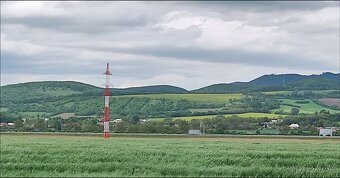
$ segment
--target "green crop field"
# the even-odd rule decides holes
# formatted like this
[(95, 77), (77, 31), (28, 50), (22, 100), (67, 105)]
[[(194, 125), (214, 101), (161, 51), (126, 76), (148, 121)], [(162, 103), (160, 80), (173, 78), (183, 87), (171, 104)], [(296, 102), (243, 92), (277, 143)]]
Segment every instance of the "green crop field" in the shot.
[[(304, 101), (308, 101), (310, 103), (302, 104), (296, 103), (297, 101), (301, 101), (301, 100), (283, 99), (280, 100), (285, 104), (288, 104), (298, 106), (301, 108), (297, 108), (300, 110), (300, 113), (306, 113), (308, 114), (315, 113), (315, 111), (321, 112), (319, 111), (324, 110), (331, 112), (329, 113), (339, 113), (340, 111), (335, 110), (319, 105), (308, 99)], [(285, 112), (290, 112), (292, 107), (294, 106), (281, 105), (280, 108), (281, 109)], [(278, 110), (277, 108), (276, 110)]]
[(340, 92), (339, 90), (313, 90), (313, 93), (320, 94), (324, 94), (332, 92)]
[(270, 95), (285, 94), (286, 95), (292, 93), (292, 91), (271, 91), (267, 92), (261, 92), (264, 94)]
[(0, 112), (6, 112), (8, 109), (9, 108), (0, 107)]
[(20, 112), (21, 115), (25, 117), (34, 117), (38, 115), (41, 115), (39, 116), (46, 114), (44, 115), (48, 115), (51, 113), (43, 112)]
[(1, 134), (1, 177), (22, 176), (32, 177), (37, 176), (43, 177), (50, 176), (64, 177), (91, 176), (111, 177), (116, 176), (152, 176), (156, 177), (167, 176), (196, 176), (207, 177), (211, 176), (274, 177), (340, 177), (340, 139), (319, 139), (260, 137), (222, 137), (218, 138), (200, 137), (180, 137), (176, 138), (158, 137), (135, 137), (131, 136), (119, 137), (112, 137), (106, 141), (102, 137), (86, 136), (34, 135), (7, 135)]
[[(261, 92), (264, 94), (271, 95), (275, 95), (282, 94), (287, 95), (293, 93), (293, 91), (270, 91), (268, 92)], [(338, 91), (340, 90), (313, 90), (311, 91), (315, 94), (325, 94)], [(300, 90), (299, 92), (301, 92), (299, 93), (303, 92), (308, 90)]]
[[(222, 115), (226, 117), (234, 115), (245, 118), (249, 117), (258, 118), (263, 117), (274, 118), (283, 117), (287, 115), (283, 115), (268, 113), (244, 113), (240, 114), (228, 114)], [(175, 117), (172, 119), (178, 120), (176, 119), (191, 121), (189, 120), (198, 119), (212, 118), (218, 116), (216, 115), (204, 115), (202, 116), (195, 116), (179, 117)], [(155, 120), (163, 119), (165, 118), (155, 118)]]
[(114, 97), (118, 97), (132, 97), (130, 98), (137, 97), (144, 97), (154, 99), (163, 99), (161, 98), (172, 100), (184, 100), (200, 102), (213, 103), (224, 103), (228, 102), (229, 99), (239, 99), (243, 97), (244, 96), (240, 93), (232, 93), (230, 94), (155, 94), (139, 95), (135, 95), (117, 96)]

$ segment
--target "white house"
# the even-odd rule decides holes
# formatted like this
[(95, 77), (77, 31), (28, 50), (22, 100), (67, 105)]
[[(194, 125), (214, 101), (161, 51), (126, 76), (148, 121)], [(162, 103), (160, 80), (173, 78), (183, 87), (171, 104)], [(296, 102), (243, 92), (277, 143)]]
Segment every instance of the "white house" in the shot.
[(189, 129), (188, 134), (195, 135), (200, 135), (201, 133), (201, 131), (199, 130), (193, 129)]
[(321, 128), (319, 131), (319, 136), (332, 136), (333, 129), (331, 128)]
[(293, 124), (289, 125), (289, 128), (292, 129), (298, 129), (299, 127), (299, 125), (297, 124)]
[(113, 123), (117, 123), (122, 122), (122, 119), (117, 119), (113, 120)]
[(151, 120), (145, 119), (140, 119), (140, 122), (145, 123), (145, 122), (149, 122)]

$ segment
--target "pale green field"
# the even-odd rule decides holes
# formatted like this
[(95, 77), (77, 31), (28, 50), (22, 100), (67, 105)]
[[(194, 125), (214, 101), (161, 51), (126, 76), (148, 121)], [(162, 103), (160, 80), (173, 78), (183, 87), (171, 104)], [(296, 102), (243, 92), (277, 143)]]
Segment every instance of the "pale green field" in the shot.
[[(283, 115), (268, 113), (244, 113), (242, 114), (225, 114), (224, 116), (226, 117), (234, 115), (245, 118), (251, 117), (254, 118), (268, 117), (269, 118), (277, 118), (286, 116), (287, 115)], [(203, 119), (208, 118), (210, 119), (217, 116), (218, 115), (207, 115), (203, 116), (195, 116), (179, 117), (175, 117), (172, 119), (176, 120), (181, 119), (179, 120), (184, 120), (189, 121), (195, 119)], [(156, 118), (156, 120), (162, 120), (165, 118)]]
[(55, 90), (50, 89), (52, 88), (46, 88), (45, 91), (41, 88), (37, 89), (36, 90), (36, 91), (43, 94), (47, 94), (51, 96), (63, 96), (75, 94), (80, 94), (83, 92), (74, 91), (70, 89), (64, 89), (58, 88)]
[(74, 117), (75, 115), (75, 113), (63, 113), (59, 114), (52, 117), (60, 117), (64, 119), (68, 119), (70, 117)]
[(228, 102), (229, 99), (239, 99), (243, 97), (244, 96), (240, 93), (233, 93), (229, 94), (155, 94), (135, 95), (115, 96), (112, 97), (144, 97), (154, 99), (163, 99), (161, 98), (172, 100), (185, 100), (197, 102), (214, 103), (224, 103)]
[(47, 115), (51, 114), (50, 113), (42, 112), (20, 112), (21, 115), (27, 117), (36, 117), (39, 113), (40, 116), (44, 114)]
[(5, 112), (9, 109), (7, 108), (5, 108), (1, 107), (0, 110), (1, 112)]
[[(263, 94), (272, 95), (283, 94), (288, 95), (286, 94), (290, 94), (294, 91), (271, 91), (269, 92), (262, 92)], [(339, 90), (313, 90), (312, 92), (315, 94), (324, 94), (336, 91), (339, 91), (340, 92)], [(307, 91), (305, 90), (301, 90), (300, 92)]]
[[(304, 113), (308, 114), (315, 113), (315, 111), (321, 112), (319, 111), (324, 110), (331, 112), (329, 113), (339, 113), (340, 111), (330, 109), (326, 107), (321, 106), (317, 104), (310, 100), (309, 101), (308, 99), (309, 103), (305, 104), (294, 103), (297, 101), (301, 101), (301, 100), (283, 99), (280, 100), (284, 102), (282, 103), (290, 104), (302, 107), (297, 109), (301, 110), (300, 111), (300, 113)], [(280, 108), (281, 109), (285, 112), (290, 112), (293, 107), (291, 106), (281, 105)], [(278, 109), (274, 110), (272, 111), (275, 111), (280, 110)]]
[(289, 94), (293, 92), (291, 91), (272, 91), (268, 92), (261, 92), (264, 94), (271, 95), (284, 94)]
[(317, 91), (313, 91), (313, 93), (318, 94), (322, 94), (336, 91), (340, 92), (339, 90), (315, 90)]
[(190, 112), (203, 112), (216, 111), (220, 111), (224, 108), (204, 108), (202, 109), (189, 109)]

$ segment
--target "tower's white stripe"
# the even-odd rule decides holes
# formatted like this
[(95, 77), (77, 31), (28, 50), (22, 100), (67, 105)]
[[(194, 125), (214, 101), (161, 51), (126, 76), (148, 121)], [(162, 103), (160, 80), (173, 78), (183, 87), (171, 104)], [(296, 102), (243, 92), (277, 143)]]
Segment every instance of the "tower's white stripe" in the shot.
[(109, 107), (109, 96), (105, 96), (105, 107)]

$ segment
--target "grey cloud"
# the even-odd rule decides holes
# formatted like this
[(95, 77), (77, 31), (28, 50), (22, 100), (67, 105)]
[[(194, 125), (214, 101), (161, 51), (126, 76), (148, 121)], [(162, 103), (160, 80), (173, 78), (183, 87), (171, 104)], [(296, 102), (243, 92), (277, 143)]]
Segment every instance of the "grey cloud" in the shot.
[[(177, 74), (189, 78), (193, 81), (205, 80), (201, 83), (208, 83), (215, 77), (213, 69), (202, 78), (201, 72), (191, 65), (195, 63), (204, 63), (217, 70), (225, 70), (219, 66), (228, 66), (228, 64), (235, 64), (250, 67), (263, 67), (274, 73), (277, 69), (295, 71), (338, 71), (337, 65), (332, 65), (328, 62), (336, 62), (339, 57), (336, 53), (338, 49), (339, 24), (329, 24), (325, 23), (321, 25), (307, 23), (300, 15), (306, 12), (312, 13), (327, 7), (339, 7), (339, 2), (238, 2), (234, 1), (224, 2), (148, 2), (70, 2), (56, 3), (55, 6), (68, 13), (51, 16), (42, 14), (19, 17), (11, 17), (1, 12), (1, 36), (6, 39), (1, 46), (1, 74), (31, 74), (42, 75), (46, 74), (67, 75), (73, 74), (86, 75), (96, 75), (102, 72), (104, 59), (97, 60), (95, 54), (102, 52), (106, 54), (111, 66), (114, 76), (120, 77), (122, 81), (126, 78), (131, 82), (139, 80), (151, 79), (158, 75)], [(264, 53), (248, 51), (239, 47), (223, 49), (211, 49), (209, 45), (198, 47), (196, 40), (203, 34), (199, 26), (191, 26), (183, 30), (157, 27), (167, 13), (176, 11), (187, 11), (199, 16), (211, 17), (227, 21), (241, 21), (259, 27), (276, 26), (296, 40), (278, 38), (272, 41), (278, 44), (292, 44), (302, 52), (292, 52), (280, 53), (269, 51)], [(3, 50), (8, 44), (6, 40), (13, 41), (28, 41), (33, 44), (48, 47), (54, 50), (43, 51), (38, 54), (23, 55), (21, 51), (11, 51)], [(318, 54), (309, 58), (303, 56), (303, 52), (319, 52)], [(84, 52), (93, 54), (93, 59), (81, 53)], [(129, 55), (126, 60), (118, 60), (120, 56)], [(279, 22), (272, 22), (277, 18)], [(4, 2), (8, 5), (12, 2)], [(292, 17), (290, 13), (296, 13)], [(227, 70), (239, 70), (228, 68)]]
[(322, 59), (313, 62), (301, 57), (297, 57), (293, 55), (284, 54), (268, 53), (259, 53), (239, 50), (235, 49), (231, 50), (208, 50), (200, 48), (182, 48), (167, 46), (154, 46), (156, 47), (144, 48), (141, 47), (132, 49), (111, 49), (111, 51), (130, 53), (137, 54), (148, 55), (158, 57), (170, 57), (184, 60), (201, 61), (219, 63), (225, 63), (242, 64), (258, 66), (279, 67), (287, 67), (299, 69), (308, 69), (337, 70), (336, 66), (331, 66), (324, 63)]
[[(331, 6), (335, 7), (339, 6), (339, 2), (333, 1), (335, 2), (325, 1), (218, 1), (214, 2), (208, 1), (202, 1), (198, 2), (187, 2), (188, 5), (192, 5), (203, 6), (210, 8), (223, 9), (235, 9), (249, 11), (281, 11), (290, 10), (288, 11), (295, 10), (316, 10)], [(179, 5), (183, 2), (178, 2)]]
[(95, 20), (77, 19), (66, 17), (57, 17), (35, 16), (20, 18), (2, 18), (2, 25), (9, 25), (18, 24), (27, 26), (27, 27), (35, 29), (40, 28), (50, 29), (54, 31), (68, 32), (85, 33), (95, 34), (98, 33), (111, 33), (117, 31), (131, 30), (131, 28), (139, 28), (148, 24), (146, 17), (141, 16), (137, 17), (121, 19), (105, 20)]
[[(38, 74), (42, 75), (46, 74), (63, 75), (69, 75), (67, 74), (78, 75), (100, 74), (104, 71), (103, 65), (107, 62), (111, 62), (111, 69), (114, 76), (125, 77), (131, 77), (137, 79), (143, 79), (150, 78), (155, 75), (165, 72), (169, 72), (169, 69), (163, 69), (167, 65), (164, 63), (155, 63), (151, 61), (141, 61), (137, 60), (131, 61), (119, 61), (119, 62), (112, 60), (111, 61), (109, 57), (106, 61), (100, 61), (92, 60), (91, 65), (85, 64), (81, 61), (72, 63), (58, 62), (66, 60), (69, 61), (76, 60), (71, 57), (64, 54), (59, 54), (59, 56), (51, 55), (44, 55), (30, 56), (14, 54), (6, 52), (1, 52), (1, 72), (8, 74)], [(45, 62), (48, 58), (51, 62)]]

